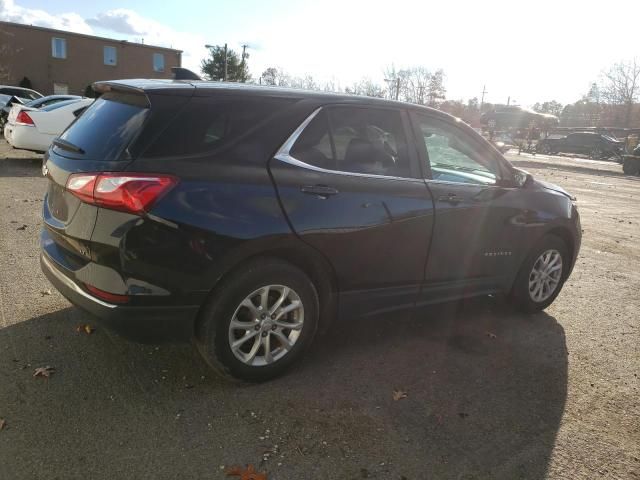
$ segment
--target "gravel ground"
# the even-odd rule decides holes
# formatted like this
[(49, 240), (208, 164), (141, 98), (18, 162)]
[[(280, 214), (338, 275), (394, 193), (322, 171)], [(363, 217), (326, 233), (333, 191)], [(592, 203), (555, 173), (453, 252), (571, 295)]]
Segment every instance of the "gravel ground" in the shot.
[[(38, 255), (41, 201), (45, 187), (38, 156), (11, 150), (0, 140), (0, 418), (6, 421), (0, 431), (0, 478), (13, 479), (222, 479), (227, 466), (251, 464), (272, 479), (555, 479), (640, 479), (640, 298), (640, 178), (624, 178), (618, 164), (557, 157), (509, 156), (514, 163), (542, 179), (560, 184), (578, 197), (584, 229), (583, 248), (574, 272), (560, 296), (546, 312), (528, 317), (511, 311), (498, 299), (481, 299), (426, 309), (416, 313), (339, 325), (315, 347), (298, 368), (285, 377), (263, 385), (233, 386), (214, 379), (191, 346), (148, 346), (128, 342), (99, 327), (92, 335), (76, 332), (77, 326), (95, 321), (73, 307), (50, 286), (39, 270)], [(33, 378), (35, 367), (56, 367), (51, 378)], [(394, 389), (406, 392), (405, 399), (393, 400)]]

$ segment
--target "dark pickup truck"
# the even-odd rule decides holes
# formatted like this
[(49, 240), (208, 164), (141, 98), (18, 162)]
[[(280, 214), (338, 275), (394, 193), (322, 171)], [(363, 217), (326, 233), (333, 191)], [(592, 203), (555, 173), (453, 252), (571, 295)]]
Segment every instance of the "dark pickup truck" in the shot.
[(536, 149), (538, 153), (549, 154), (563, 153), (584, 154), (594, 159), (607, 159), (613, 157), (619, 160), (624, 152), (624, 142), (606, 135), (590, 132), (576, 132), (563, 137), (550, 137), (542, 139), (538, 142)]

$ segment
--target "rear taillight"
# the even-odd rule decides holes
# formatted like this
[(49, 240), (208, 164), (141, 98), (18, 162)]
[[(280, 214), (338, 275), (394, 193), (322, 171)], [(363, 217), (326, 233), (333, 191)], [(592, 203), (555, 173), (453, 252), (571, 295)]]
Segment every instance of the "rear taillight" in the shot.
[(175, 177), (168, 175), (127, 173), (86, 173), (74, 174), (69, 177), (66, 187), (68, 191), (86, 203), (110, 209), (137, 214), (141, 214), (149, 210), (153, 203), (179, 182)]
[(26, 111), (20, 111), (17, 116), (16, 119), (16, 124), (21, 125), (30, 126), (34, 126), (34, 123), (32, 119), (28, 114)]

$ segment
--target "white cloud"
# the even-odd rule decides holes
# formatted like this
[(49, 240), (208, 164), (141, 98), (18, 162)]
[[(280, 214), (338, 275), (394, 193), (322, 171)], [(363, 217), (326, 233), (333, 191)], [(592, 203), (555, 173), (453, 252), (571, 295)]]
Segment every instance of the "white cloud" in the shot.
[(30, 9), (18, 6), (13, 0), (0, 0), (0, 20), (64, 30), (80, 33), (91, 34), (93, 30), (82, 17), (75, 13), (66, 13), (58, 15), (52, 15), (43, 10), (35, 9)]
[(205, 40), (201, 35), (184, 32), (180, 32), (158, 22), (140, 15), (136, 12), (128, 9), (114, 9), (98, 13), (94, 18), (84, 19), (76, 13), (66, 13), (58, 15), (52, 15), (43, 10), (26, 8), (15, 4), (15, 0), (0, 0), (0, 20), (89, 34), (109, 36), (117, 36), (120, 40), (124, 39), (134, 42), (143, 42), (147, 44), (173, 48), (183, 50), (183, 66), (199, 73), (201, 59), (208, 55), (208, 51), (204, 48)]
[(147, 44), (174, 48), (183, 50), (183, 66), (199, 73), (200, 60), (207, 55), (207, 51), (204, 47), (205, 41), (203, 37), (194, 33), (180, 32), (154, 20), (141, 16), (137, 12), (127, 9), (113, 9), (98, 14), (93, 18), (88, 19), (87, 23), (97, 29), (109, 32), (114, 32), (125, 35), (129, 41), (143, 41)]

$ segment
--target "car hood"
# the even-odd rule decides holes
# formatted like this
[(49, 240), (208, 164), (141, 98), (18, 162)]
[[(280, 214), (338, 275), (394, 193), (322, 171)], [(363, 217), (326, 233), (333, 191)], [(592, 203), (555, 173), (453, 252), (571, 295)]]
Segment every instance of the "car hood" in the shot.
[(561, 187), (557, 185), (551, 183), (536, 179), (534, 179), (535, 184), (542, 188), (560, 193), (572, 200), (575, 200), (575, 197)]

